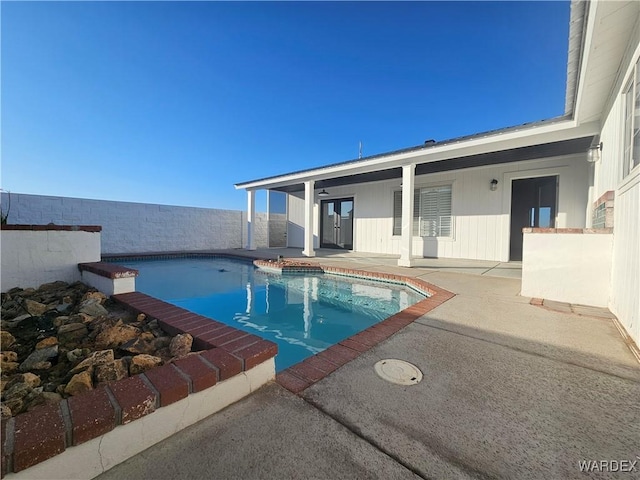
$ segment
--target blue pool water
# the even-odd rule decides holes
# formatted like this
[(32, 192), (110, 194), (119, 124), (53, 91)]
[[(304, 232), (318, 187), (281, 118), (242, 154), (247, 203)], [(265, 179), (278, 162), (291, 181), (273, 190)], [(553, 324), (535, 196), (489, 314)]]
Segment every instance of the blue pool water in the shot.
[(188, 258), (184, 259), (128, 261), (118, 263), (139, 270), (140, 274), (136, 281), (137, 290), (186, 309), (275, 342), (280, 347), (275, 363), (278, 372), (384, 319), (424, 298), (418, 293), (405, 287), (385, 283), (321, 274), (280, 275), (263, 272), (247, 262), (221, 258)]

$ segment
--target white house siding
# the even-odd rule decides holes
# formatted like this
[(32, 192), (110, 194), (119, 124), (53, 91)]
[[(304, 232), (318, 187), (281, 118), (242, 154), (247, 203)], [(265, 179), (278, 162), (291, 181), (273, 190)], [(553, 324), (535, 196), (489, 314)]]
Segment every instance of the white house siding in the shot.
[(638, 300), (640, 289), (640, 233), (639, 229), (640, 217), (640, 172), (636, 170), (634, 178), (616, 191), (616, 195), (614, 211), (614, 245), (611, 284), (610, 310), (617, 316), (636, 343), (640, 346), (640, 305)]
[(287, 246), (291, 247), (302, 248), (304, 247), (304, 192), (287, 195)]
[[(12, 193), (9, 224), (41, 224), (102, 225), (102, 254), (109, 254), (207, 250), (212, 249), (241, 248), (246, 240), (247, 231), (246, 212), (238, 211), (111, 201), (21, 194)], [(267, 213), (258, 213), (254, 233), (259, 248), (267, 247)], [(3, 212), (8, 208), (8, 197), (3, 193), (2, 199)]]
[(636, 166), (626, 178), (622, 178), (622, 170), (624, 138), (623, 117), (624, 112), (622, 92), (630, 77), (633, 66), (640, 56), (640, 31), (637, 25), (629, 47), (620, 78), (612, 96), (608, 103), (611, 107), (605, 115), (601, 136), (603, 147), (601, 154), (601, 160), (594, 165), (594, 186), (591, 201), (595, 201), (606, 192), (612, 189), (615, 193), (614, 206), (614, 237), (611, 276), (611, 293), (609, 303), (610, 310), (615, 314), (636, 343), (640, 345), (640, 307), (638, 299), (640, 290), (640, 166)]
[[(511, 181), (515, 179), (552, 175), (560, 175), (557, 227), (584, 228), (587, 204), (587, 192), (589, 169), (585, 154), (561, 157), (426, 175), (416, 177), (416, 187), (451, 183), (453, 187), (452, 194), (452, 210), (455, 220), (453, 238), (428, 238), (414, 237), (413, 255), (423, 257), (459, 258), (503, 261), (508, 260), (509, 248)], [(400, 254), (400, 236), (393, 236), (393, 192), (400, 189), (401, 180), (394, 180), (327, 188), (331, 196), (323, 199), (354, 197), (354, 250), (358, 252)], [(304, 201), (302, 193), (297, 196), (289, 195), (289, 246), (302, 247), (304, 216), (303, 209)], [(499, 182), (497, 191), (490, 191), (490, 182), (495, 177)], [(316, 205), (314, 229), (316, 237), (319, 225), (318, 210)]]

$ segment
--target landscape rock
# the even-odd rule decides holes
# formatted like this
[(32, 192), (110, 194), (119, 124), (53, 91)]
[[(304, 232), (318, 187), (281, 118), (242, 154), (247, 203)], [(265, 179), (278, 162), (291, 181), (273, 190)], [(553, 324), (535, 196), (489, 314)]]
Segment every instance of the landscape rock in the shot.
[(93, 385), (91, 375), (87, 370), (82, 372), (74, 375), (64, 389), (64, 393), (73, 396), (93, 389)]
[[(13, 328), (14, 328), (19, 325), (22, 321), (32, 317), (33, 316), (27, 313), (26, 314), (22, 314), (14, 317), (13, 318), (9, 317), (5, 317), (10, 319), (7, 323), (8, 327)], [(3, 314), (3, 318), (5, 318), (4, 316)]]
[(37, 393), (35, 389), (25, 400), (25, 410), (30, 411), (35, 408), (41, 405), (58, 403), (63, 400), (61, 394), (50, 392), (38, 392)]
[(164, 347), (164, 348), (157, 349), (154, 355), (164, 360), (162, 361), (167, 361), (171, 359), (172, 357), (169, 347)]
[[(38, 290), (15, 288), (2, 294), (0, 329), (2, 340), (0, 354), (2, 373), (0, 380), (1, 401), (3, 418), (17, 415), (48, 403), (57, 403), (68, 397), (95, 388), (98, 384), (113, 382), (133, 374), (139, 374), (173, 359), (170, 347), (173, 338), (160, 328), (158, 321), (129, 311), (113, 302), (104, 295), (79, 282), (69, 285), (64, 282), (50, 282)], [(181, 336), (173, 344), (173, 352), (181, 356), (191, 351), (191, 336)]]
[(109, 350), (96, 351), (89, 356), (73, 368), (69, 373), (75, 373), (83, 371), (99, 365), (107, 364), (113, 362), (115, 358), (113, 350), (109, 349)]
[(132, 326), (123, 324), (121, 320), (113, 326), (102, 330), (95, 339), (96, 346), (99, 348), (115, 348), (133, 339), (137, 338), (140, 333), (140, 330)]
[(54, 345), (42, 349), (36, 350), (30, 354), (27, 358), (20, 366), (20, 371), (27, 371), (35, 369), (37, 365), (39, 369), (43, 369), (40, 364), (44, 362), (48, 363), (48, 361), (57, 357), (58, 355), (58, 345)]
[(176, 357), (180, 357), (186, 355), (191, 352), (192, 344), (193, 342), (193, 338), (190, 334), (186, 333), (176, 335), (171, 341), (169, 347), (170, 355)]
[(10, 361), (6, 361), (2, 360), (1, 362), (0, 360), (0, 367), (2, 371), (3, 374), (10, 374), (18, 370), (20, 364), (17, 362)]
[(57, 329), (58, 328), (65, 324), (70, 323), (70, 317), (68, 316), (63, 315), (57, 317), (53, 319), (53, 327), (54, 325)]
[(4, 404), (0, 404), (0, 418), (4, 419), (9, 418), (12, 416), (12, 412), (10, 408)]
[(85, 349), (77, 348), (67, 352), (66, 356), (69, 362), (74, 363), (78, 362), (83, 359), (89, 355), (90, 351), (89, 349)]
[(14, 345), (16, 341), (15, 337), (9, 332), (3, 329), (0, 333), (0, 347), (2, 351), (4, 351), (10, 349), (12, 345)]
[(55, 403), (59, 403), (63, 399), (61, 395), (57, 393), (53, 392), (44, 391), (40, 394), (43, 399), (45, 404)]
[(154, 348), (157, 350), (169, 347), (170, 343), (171, 343), (172, 337), (165, 336), (161, 336), (154, 339)]
[(88, 334), (88, 329), (84, 324), (80, 323), (70, 323), (62, 325), (58, 329), (58, 338), (59, 342), (63, 344), (67, 344), (76, 342), (84, 337)]
[(14, 415), (23, 411), (26, 406), (26, 399), (33, 390), (30, 386), (24, 383), (16, 383), (4, 391), (4, 403)]
[(22, 382), (31, 387), (31, 388), (35, 388), (39, 387), (41, 383), (41, 379), (38, 375), (28, 372), (23, 374), (22, 375)]
[(163, 362), (161, 358), (154, 356), (145, 354), (141, 354), (133, 357), (130, 364), (129, 369), (129, 374), (132, 376), (146, 371), (157, 366), (161, 365)]
[(68, 311), (73, 305), (72, 303), (60, 303), (62, 304), (58, 304), (55, 308), (58, 312), (63, 313)]
[(39, 286), (37, 290), (43, 292), (50, 292), (62, 289), (64, 289), (70, 285), (66, 282), (62, 281), (55, 281), (53, 282), (45, 283)]
[(82, 300), (83, 303), (88, 300), (91, 299), (97, 300), (102, 306), (104, 304), (107, 298), (107, 296), (101, 292), (97, 291), (92, 291), (94, 292), (88, 292), (83, 295)]
[(25, 299), (24, 306), (28, 313), (34, 316), (41, 316), (51, 308), (48, 305), (34, 301), (35, 300)]
[(17, 362), (18, 358), (18, 354), (17, 353), (13, 351), (8, 350), (0, 353), (0, 359), (4, 362)]
[(40, 341), (35, 345), (35, 349), (38, 350), (44, 348), (50, 347), (58, 344), (58, 339), (55, 337), (48, 337)]
[(139, 339), (146, 341), (154, 341), (156, 337), (150, 332), (144, 331), (139, 335)]
[(96, 316), (105, 315), (109, 314), (105, 307), (102, 306), (99, 299), (95, 298), (89, 298), (85, 300), (80, 304), (79, 312), (89, 315), (94, 317)]
[(94, 376), (96, 383), (101, 383), (119, 380), (128, 377), (128, 366), (125, 359), (118, 359), (113, 362), (96, 366), (94, 372)]
[(135, 354), (151, 354), (157, 349), (155, 346), (154, 338), (152, 335), (152, 340), (144, 339), (143, 340), (142, 336), (139, 338), (135, 338), (124, 343), (119, 348), (124, 351)]
[(35, 363), (31, 366), (30, 370), (48, 370), (52, 367), (52, 363), (48, 361), (41, 361)]
[(95, 319), (95, 317), (87, 314), (85, 313), (80, 313), (73, 315), (70, 317), (70, 321), (83, 323), (83, 324), (87, 325), (92, 323)]

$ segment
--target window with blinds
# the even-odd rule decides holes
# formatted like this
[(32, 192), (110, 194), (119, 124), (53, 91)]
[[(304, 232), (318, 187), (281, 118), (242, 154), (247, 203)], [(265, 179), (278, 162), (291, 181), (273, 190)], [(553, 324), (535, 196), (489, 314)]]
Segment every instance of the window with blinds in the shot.
[(634, 67), (634, 74), (624, 92), (624, 135), (623, 158), (623, 178), (627, 176), (631, 170), (635, 168), (640, 162), (640, 63), (640, 59)]
[[(415, 189), (414, 198), (413, 235), (425, 237), (452, 237), (452, 221), (451, 198), (452, 190), (451, 185)], [(402, 191), (394, 191), (394, 208), (393, 235), (402, 235)]]

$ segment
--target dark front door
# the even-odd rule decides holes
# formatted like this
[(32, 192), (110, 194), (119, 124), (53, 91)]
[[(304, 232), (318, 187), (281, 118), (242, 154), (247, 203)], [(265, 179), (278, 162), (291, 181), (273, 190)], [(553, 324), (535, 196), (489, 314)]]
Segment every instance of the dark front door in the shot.
[(320, 248), (330, 248), (353, 249), (353, 209), (354, 203), (353, 198), (325, 200), (321, 201), (321, 231)]
[(523, 239), (522, 229), (527, 227), (542, 228), (555, 228), (557, 197), (557, 176), (544, 177), (516, 180), (512, 181), (511, 212), (510, 247), (509, 260), (522, 261)]

